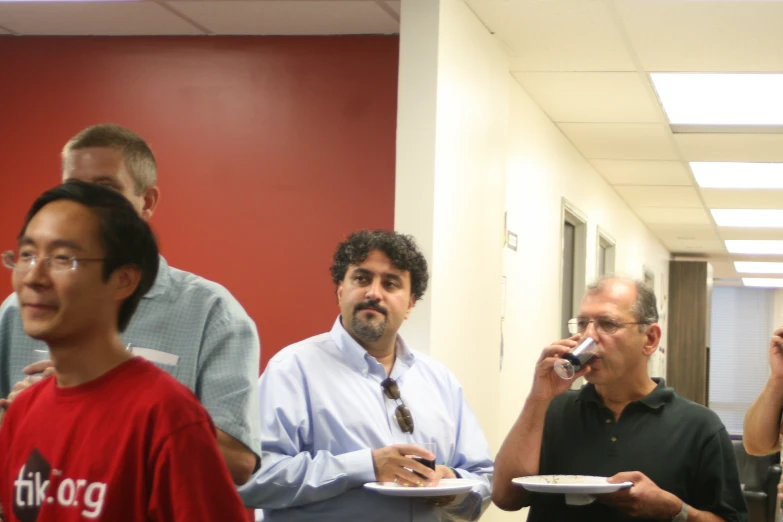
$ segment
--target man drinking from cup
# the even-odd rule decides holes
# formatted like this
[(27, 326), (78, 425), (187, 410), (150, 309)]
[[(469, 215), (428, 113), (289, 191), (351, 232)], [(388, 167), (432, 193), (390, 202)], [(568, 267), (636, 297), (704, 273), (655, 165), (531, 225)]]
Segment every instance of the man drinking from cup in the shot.
[[(535, 369), (533, 386), (519, 417), (496, 456), (497, 473), (492, 495), (495, 505), (509, 512), (530, 505), (528, 522), (608, 522), (637, 520), (710, 521), (734, 521), (747, 520), (733, 449), (725, 428), (714, 412), (678, 396), (662, 379), (650, 379), (646, 361), (657, 349), (661, 336), (655, 296), (643, 283), (609, 277), (589, 286), (574, 323), (576, 336), (556, 342), (544, 349)], [(611, 483), (632, 482), (632, 487), (598, 497), (598, 501), (585, 505), (568, 505), (564, 494), (531, 493), (513, 484), (511, 479), (541, 474), (606, 476)], [(597, 352), (573, 377), (583, 376), (588, 383), (578, 391), (569, 391), (570, 381), (563, 379), (552, 369), (586, 335), (596, 340)]]

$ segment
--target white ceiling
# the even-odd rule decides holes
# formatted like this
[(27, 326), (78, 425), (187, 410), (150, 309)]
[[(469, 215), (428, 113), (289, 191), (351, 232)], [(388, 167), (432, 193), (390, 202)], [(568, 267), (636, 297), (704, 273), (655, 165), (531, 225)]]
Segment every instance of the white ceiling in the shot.
[[(729, 256), (724, 246), (724, 239), (777, 239), (783, 237), (780, 230), (718, 228), (708, 208), (783, 208), (783, 191), (739, 191), (697, 188), (687, 161), (783, 162), (783, 134), (725, 134), (673, 133), (650, 82), (649, 72), (783, 72), (783, 0), (464, 0), (510, 52), (513, 76), (664, 244), (675, 254), (700, 255), (712, 259), (715, 275), (726, 283), (739, 280), (732, 259), (783, 261), (783, 256)], [(399, 32), (400, 0), (138, 0), (134, 2), (0, 2), (0, 34), (41, 35), (183, 35), (214, 34), (237, 35), (387, 34)]]
[(725, 134), (673, 133), (649, 79), (650, 72), (783, 72), (783, 0), (465, 0), (486, 25), (511, 51), (512, 74), (578, 149), (587, 158), (670, 251), (676, 254), (708, 257), (713, 262), (714, 274), (724, 284), (737, 284), (740, 279), (733, 266), (733, 260), (782, 261), (780, 256), (730, 256), (722, 242), (727, 239), (783, 239), (782, 230), (721, 228), (714, 223), (708, 208), (783, 208), (783, 191), (699, 189), (687, 162), (693, 161), (783, 162), (783, 134)]
[(73, 2), (28, 2), (0, 1), (0, 32), (23, 35), (298, 35), (355, 34), (391, 34), (399, 32), (400, 0), (182, 0), (175, 1), (154, 0), (139, 0), (127, 2), (105, 2), (95, 1)]

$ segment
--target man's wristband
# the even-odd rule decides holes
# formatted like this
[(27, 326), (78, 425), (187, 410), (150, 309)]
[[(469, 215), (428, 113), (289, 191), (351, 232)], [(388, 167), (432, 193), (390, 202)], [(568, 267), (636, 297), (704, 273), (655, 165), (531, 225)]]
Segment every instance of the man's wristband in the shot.
[(682, 507), (680, 511), (672, 520), (672, 522), (686, 522), (688, 518), (688, 516), (689, 506), (684, 502), (682, 502)]

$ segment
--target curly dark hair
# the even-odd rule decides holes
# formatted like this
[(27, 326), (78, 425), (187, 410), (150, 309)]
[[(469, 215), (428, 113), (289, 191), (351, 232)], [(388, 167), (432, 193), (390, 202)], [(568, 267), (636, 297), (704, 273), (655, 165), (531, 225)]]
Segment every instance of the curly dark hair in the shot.
[(330, 268), (334, 284), (339, 285), (344, 279), (349, 265), (357, 265), (363, 262), (372, 250), (378, 250), (386, 255), (397, 269), (410, 272), (411, 282), (411, 293), (417, 301), (422, 298), (426, 290), (429, 278), (426, 259), (419, 250), (413, 237), (392, 231), (378, 230), (362, 230), (351, 234), (345, 242), (341, 242), (334, 255), (334, 263)]

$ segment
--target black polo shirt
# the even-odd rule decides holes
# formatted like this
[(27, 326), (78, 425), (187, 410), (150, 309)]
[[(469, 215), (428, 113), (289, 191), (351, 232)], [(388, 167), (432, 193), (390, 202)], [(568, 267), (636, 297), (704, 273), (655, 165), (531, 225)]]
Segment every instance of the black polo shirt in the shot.
[[(747, 517), (732, 445), (724, 425), (714, 412), (679, 396), (660, 379), (654, 379), (658, 385), (648, 396), (628, 404), (617, 422), (610, 410), (604, 406), (593, 385), (588, 383), (578, 391), (569, 391), (555, 398), (550, 405), (546, 415), (540, 461), (540, 474), (591, 475), (608, 477), (623, 471), (640, 471), (662, 489), (670, 492), (695, 508), (711, 512), (729, 521), (746, 521)], [(586, 506), (567, 506), (564, 495), (533, 493), (528, 522), (589, 522), (638, 521), (611, 507), (595, 502)]]

